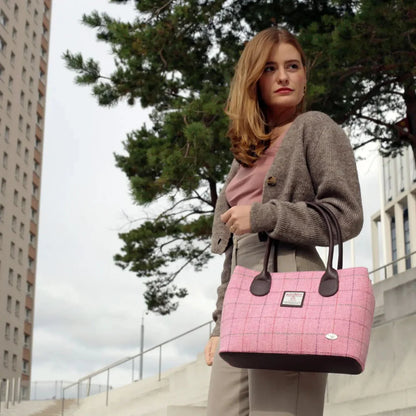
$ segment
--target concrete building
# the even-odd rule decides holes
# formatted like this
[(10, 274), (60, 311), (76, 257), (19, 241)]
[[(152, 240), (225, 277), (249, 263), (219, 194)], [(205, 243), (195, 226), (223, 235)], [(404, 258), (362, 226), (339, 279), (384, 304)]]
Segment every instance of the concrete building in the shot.
[(38, 229), (45, 103), (51, 8), (51, 0), (0, 0), (0, 379), (3, 397), (7, 389), (9, 394), (20, 386), (23, 398), (29, 398), (32, 348)]
[(412, 150), (409, 146), (403, 150), (403, 154), (394, 158), (390, 157), (382, 160), (382, 167), (380, 211), (372, 215), (372, 242), (374, 270), (379, 269), (374, 275), (374, 283), (415, 267), (416, 267), (416, 166)]

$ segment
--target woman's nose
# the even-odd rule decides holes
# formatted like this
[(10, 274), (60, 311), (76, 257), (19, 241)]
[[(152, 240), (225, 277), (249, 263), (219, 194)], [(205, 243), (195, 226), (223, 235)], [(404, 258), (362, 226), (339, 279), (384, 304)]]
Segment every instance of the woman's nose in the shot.
[(284, 84), (288, 82), (288, 79), (287, 72), (283, 70), (279, 70), (277, 75), (277, 79), (279, 83)]

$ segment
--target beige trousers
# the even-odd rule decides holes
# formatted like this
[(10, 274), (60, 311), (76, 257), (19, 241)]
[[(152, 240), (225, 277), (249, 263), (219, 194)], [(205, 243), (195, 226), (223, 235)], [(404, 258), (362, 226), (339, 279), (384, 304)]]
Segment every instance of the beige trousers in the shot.
[[(207, 416), (322, 416), (323, 412), (327, 375), (323, 373), (306, 373), (269, 370), (240, 369), (231, 366), (220, 357), (217, 350), (212, 368), (207, 407)], [(257, 234), (246, 234), (234, 237), (232, 270), (236, 264), (261, 271), (265, 247), (265, 243), (259, 241)], [(282, 247), (279, 251), (279, 271), (296, 270), (295, 253)]]

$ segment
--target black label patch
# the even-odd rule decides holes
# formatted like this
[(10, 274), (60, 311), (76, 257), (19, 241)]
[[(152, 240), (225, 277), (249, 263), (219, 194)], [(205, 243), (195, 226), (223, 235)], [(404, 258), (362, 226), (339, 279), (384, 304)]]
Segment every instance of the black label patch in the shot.
[(304, 302), (305, 292), (291, 291), (285, 291), (280, 306), (285, 307), (302, 307)]

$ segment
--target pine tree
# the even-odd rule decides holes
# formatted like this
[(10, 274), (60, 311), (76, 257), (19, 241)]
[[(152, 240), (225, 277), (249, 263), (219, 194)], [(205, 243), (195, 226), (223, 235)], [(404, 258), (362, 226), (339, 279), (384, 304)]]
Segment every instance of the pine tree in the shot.
[[(272, 25), (284, 26), (298, 35), (309, 58), (308, 96), (310, 108), (325, 111), (338, 122), (361, 130), (366, 142), (379, 140), (385, 154), (398, 152), (402, 145), (415, 143), (415, 12), (411, 1), (341, 0), (135, 0), (136, 14), (133, 20), (124, 23), (103, 13), (95, 12), (82, 17), (82, 22), (97, 31), (97, 39), (110, 45), (116, 69), (109, 75), (102, 74), (98, 62), (68, 51), (63, 55), (68, 67), (77, 73), (77, 84), (90, 86), (100, 105), (111, 106), (124, 99), (132, 106), (138, 101), (143, 108), (152, 108), (150, 127), (142, 126), (128, 135), (124, 143), (125, 155), (115, 155), (117, 165), (127, 175), (134, 200), (140, 205), (148, 206), (149, 218), (141, 222), (139, 226), (119, 235), (125, 245), (114, 259), (120, 267), (127, 268), (146, 280), (145, 300), (149, 309), (165, 315), (178, 307), (178, 299), (187, 295), (186, 289), (177, 287), (173, 281), (188, 264), (199, 270), (210, 260), (209, 243), (213, 212), (220, 187), (231, 163), (230, 145), (226, 136), (228, 123), (223, 111), (233, 70), (246, 41), (259, 31)], [(392, 111), (408, 118), (410, 129), (396, 131), (395, 121), (387, 118)], [(113, 0), (123, 5), (128, 0)]]

